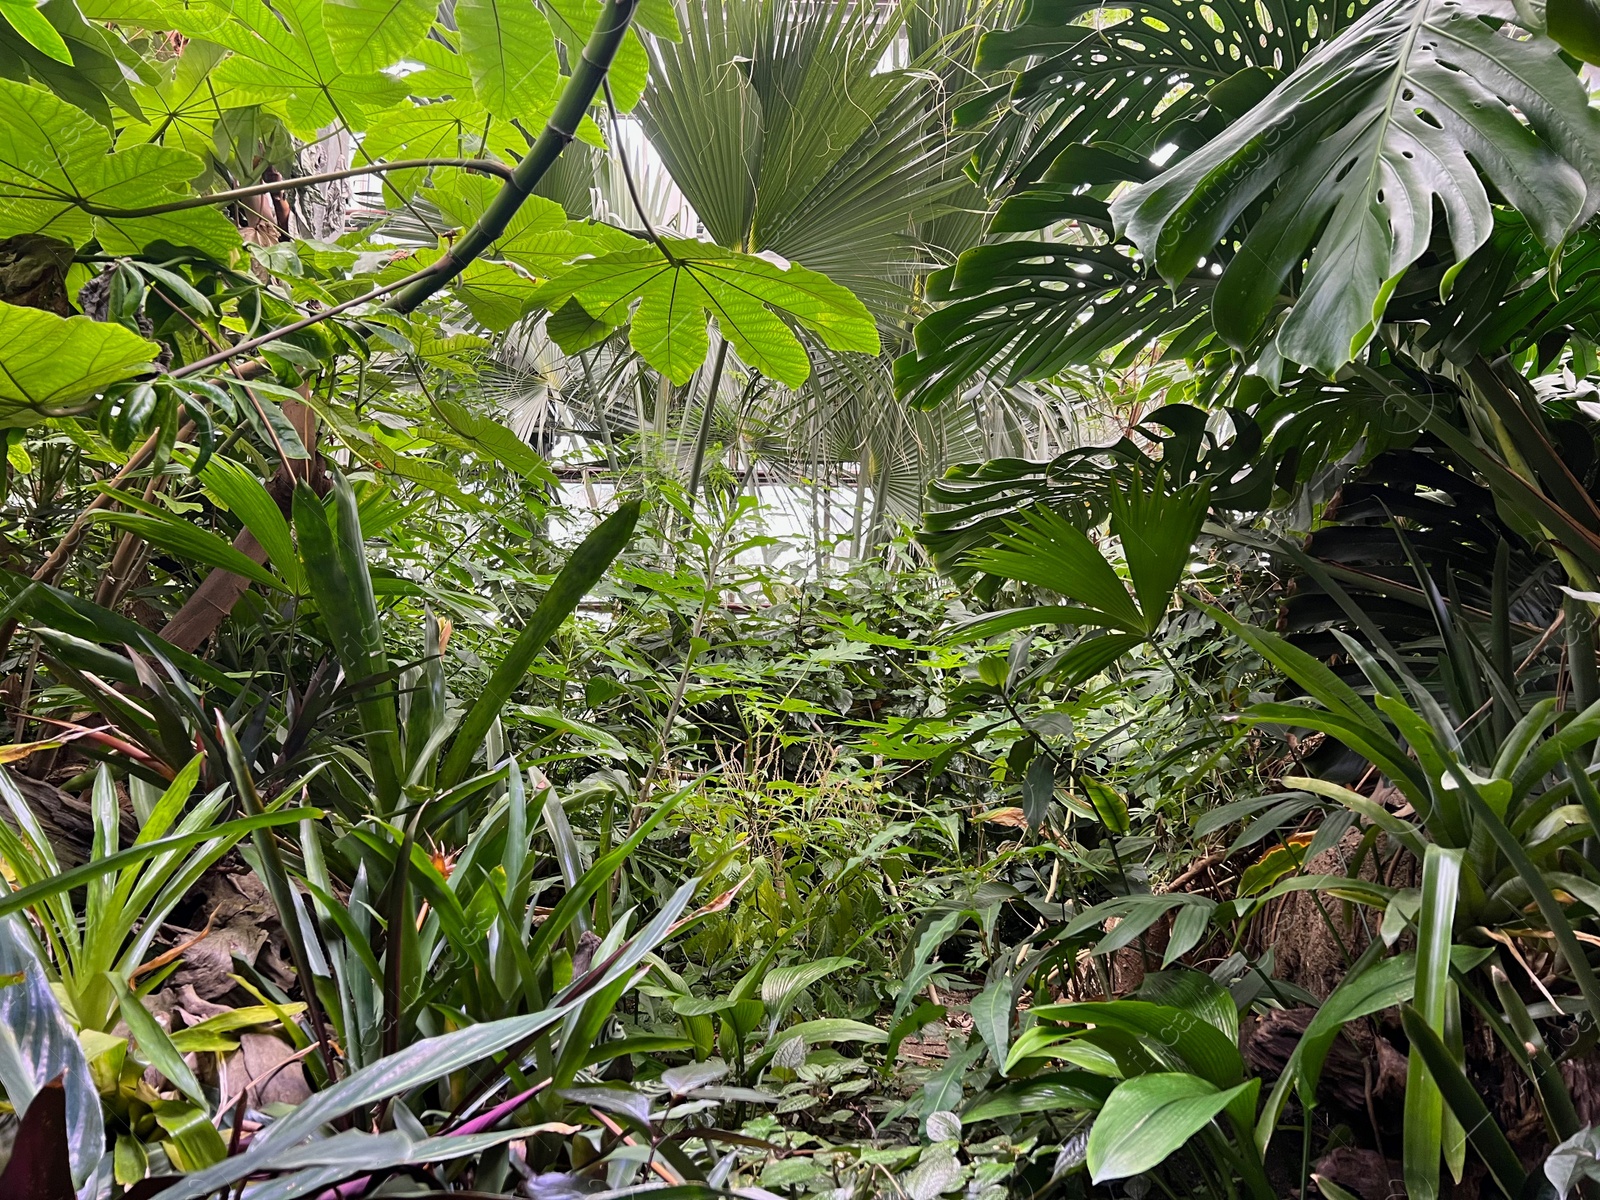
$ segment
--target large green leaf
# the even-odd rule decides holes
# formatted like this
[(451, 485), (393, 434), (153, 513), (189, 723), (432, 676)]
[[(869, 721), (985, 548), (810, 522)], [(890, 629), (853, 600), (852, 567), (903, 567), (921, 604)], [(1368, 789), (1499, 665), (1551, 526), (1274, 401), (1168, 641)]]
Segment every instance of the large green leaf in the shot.
[(34, 0), (0, 0), (0, 19), (6, 22), (31, 45), (57, 61), (68, 65), (72, 63), (71, 53), (61, 36), (40, 11)]
[(159, 347), (121, 326), (80, 317), (64, 318), (33, 308), (15, 306), (0, 302), (0, 427), (28, 425), (45, 419), (52, 410), (84, 400), (106, 387), (142, 373), (159, 352)]
[(19, 1116), (24, 1113), (39, 1090), (59, 1076), (63, 1080), (67, 1113), (68, 1147), (74, 1182), (81, 1184), (99, 1162), (105, 1150), (101, 1105), (81, 1044), (55, 995), (23, 921), (9, 914), (0, 919), (0, 1037), (0, 1083)]
[(876, 354), (880, 347), (876, 325), (863, 305), (848, 290), (799, 265), (727, 250), (709, 243), (669, 238), (580, 262), (540, 290), (538, 302), (554, 311), (574, 297), (594, 318), (615, 326), (631, 320), (630, 342), (650, 364), (680, 385), (687, 382), (709, 350), (708, 315), (747, 366), (781, 383), (797, 388), (811, 373), (806, 351), (783, 318), (812, 331), (831, 349)]
[(461, 37), (461, 52), (469, 67), (475, 95), (487, 111), (508, 119), (532, 115), (549, 102), (558, 87), (558, 63), (553, 33), (546, 17), (526, 0), (460, 0), (454, 12)]
[(1215, 281), (1203, 273), (1170, 287), (1149, 276), (1123, 246), (1070, 245), (1033, 239), (982, 245), (962, 254), (956, 265), (929, 276), (927, 296), (945, 305), (916, 324), (914, 349), (895, 362), (895, 389), (921, 407), (931, 407), (955, 394), (963, 382), (981, 372), (992, 372), (1007, 384), (1050, 377), (1069, 364), (1086, 362), (1137, 337), (1190, 332), (1209, 337), (1209, 325), (1200, 321)]
[[(1414, 995), (1422, 1020), (1436, 1033), (1444, 1032), (1448, 989), (1453, 986), (1449, 978), (1451, 937), (1459, 888), (1463, 852), (1429, 844), (1424, 855)], [(1405, 1180), (1409, 1196), (1425, 1200), (1438, 1194), (1441, 1140), (1445, 1137), (1443, 1099), (1433, 1072), (1422, 1055), (1411, 1055), (1408, 1059), (1403, 1138)]]
[[(48, 92), (0, 77), (0, 235), (41, 232), (78, 245), (97, 238), (106, 253), (138, 253), (155, 241), (194, 248), (225, 259), (241, 244), (237, 228), (219, 212), (209, 207), (141, 218), (110, 215), (115, 210), (135, 210), (172, 201), (187, 193), (187, 184), (203, 171), (204, 164), (192, 154), (165, 146), (141, 144), (111, 154), (111, 136), (85, 112)], [(107, 211), (96, 217), (83, 209), (86, 205)]]
[(323, 0), (322, 17), (335, 62), (343, 69), (353, 72), (370, 72), (393, 65), (422, 39), (433, 22), (437, 7), (431, 0)]
[[(1000, 577), (1027, 582), (1081, 602), (1099, 616), (1099, 624), (1131, 633), (1147, 632), (1147, 620), (1097, 546), (1080, 529), (1050, 509), (1042, 508), (1022, 515), (1012, 526), (1011, 532), (998, 538), (999, 548), (983, 547), (969, 554), (964, 565)], [(1067, 614), (1057, 610), (1041, 615), (1041, 619), (1068, 620)]]
[(93, 117), (107, 132), (114, 131), (123, 113), (142, 120), (141, 108), (130, 85), (137, 77), (131, 68), (135, 58), (116, 34), (85, 18), (74, 0), (46, 0), (34, 10), (63, 44), (69, 57), (66, 61), (36, 44), (51, 40), (32, 18), (21, 18), (36, 38), (22, 35), (15, 24), (0, 20), (0, 58), (7, 62), (6, 76), (19, 79), (29, 78)]
[(1369, 341), (1400, 276), (1431, 245), (1435, 204), (1445, 213), (1454, 262), (1462, 262), (1488, 239), (1493, 223), (1488, 184), (1522, 213), (1541, 242), (1552, 249), (1596, 207), (1595, 181), (1600, 179), (1600, 121), (1575, 73), (1545, 36), (1506, 37), (1499, 28), (1519, 20), (1511, 0), (1386, 0), (1346, 30), (1220, 136), (1154, 180), (1131, 188), (1111, 204), (1119, 228), (1174, 282), (1187, 278), (1257, 200), (1268, 197), (1218, 281), (1212, 316), (1219, 332), (1237, 348), (1252, 346), (1308, 254), (1311, 259), (1277, 339), (1284, 357), (1330, 373), (1352, 359)]
[(1093, 1182), (1098, 1183), (1139, 1174), (1158, 1166), (1239, 1098), (1259, 1090), (1259, 1080), (1254, 1079), (1222, 1091), (1206, 1080), (1186, 1073), (1158, 1073), (1126, 1079), (1109, 1095), (1090, 1132), (1087, 1147), (1087, 1165)]
[(316, 139), (319, 130), (338, 121), (359, 132), (367, 127), (370, 116), (399, 102), (410, 90), (402, 80), (374, 70), (350, 71), (339, 65), (325, 24), (321, 0), (282, 0), (270, 7), (259, 0), (196, 0), (185, 7), (174, 6), (169, 22), (185, 35), (211, 41), (234, 52), (212, 74), (213, 81), (232, 88), (237, 102), (257, 102), (280, 107), (291, 130), (301, 137)]
[(837, 3), (807, 5), (718, 3), (679, 5), (684, 37), (679, 45), (651, 41), (650, 84), (639, 106), (640, 124), (711, 238), (721, 245), (777, 254), (821, 272), (854, 292), (881, 321), (901, 322), (911, 299), (912, 240), (928, 231), (911, 225), (950, 206), (952, 189), (970, 187), (958, 172), (962, 155), (950, 143), (934, 70), (886, 70), (904, 26), (895, 7)]
[(968, 125), (1000, 108), (978, 162), (995, 179), (1026, 184), (1040, 177), (1067, 145), (1105, 142), (1151, 153), (1170, 140), (1192, 145), (1205, 127), (1195, 127), (1227, 94), (1294, 68), (1368, 6), (1330, 0), (1223, 0), (1202, 6), (1178, 0), (1150, 0), (1111, 8), (1093, 0), (1036, 0), (1025, 7), (1018, 26), (987, 33), (980, 44), (979, 68), (992, 71), (1023, 58), (1032, 59), (1012, 78), (1003, 78), (988, 94), (958, 110), (958, 121)]

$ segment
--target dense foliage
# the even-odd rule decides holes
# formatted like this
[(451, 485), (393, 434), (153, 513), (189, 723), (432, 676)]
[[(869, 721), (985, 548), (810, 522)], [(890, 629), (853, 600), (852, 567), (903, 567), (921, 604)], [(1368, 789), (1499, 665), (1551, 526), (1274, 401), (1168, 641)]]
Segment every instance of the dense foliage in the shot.
[(1600, 1189), (1600, 1057), (1600, 117), (1587, 89), (1600, 21), (1588, 0), (1191, 3), (513, 0), (0, 0), (0, 721), (0, 1069), (6, 1198), (769, 1196), (1561, 1197)]

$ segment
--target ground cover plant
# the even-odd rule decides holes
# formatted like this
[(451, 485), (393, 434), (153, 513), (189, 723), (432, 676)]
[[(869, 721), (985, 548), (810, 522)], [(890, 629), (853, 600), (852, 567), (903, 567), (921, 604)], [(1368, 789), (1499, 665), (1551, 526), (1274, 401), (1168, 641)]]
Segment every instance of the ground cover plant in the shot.
[(1600, 21), (1585, 0), (1132, 4), (734, 0), (0, 0), (0, 1195), (27, 1200), (426, 1196), (1234, 1197), (1563, 1197), (1600, 1189), (1600, 435), (1600, 118), (1588, 91)]

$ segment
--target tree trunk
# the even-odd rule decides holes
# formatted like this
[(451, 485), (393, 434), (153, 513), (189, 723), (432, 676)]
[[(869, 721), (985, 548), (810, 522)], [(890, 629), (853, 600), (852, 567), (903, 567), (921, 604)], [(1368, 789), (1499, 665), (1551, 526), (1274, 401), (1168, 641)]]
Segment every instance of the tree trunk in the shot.
[[(213, 634), (251, 585), (248, 579), (218, 567), (208, 575), (180, 610), (161, 631), (160, 636), (182, 650), (193, 653)], [(288, 400), (283, 406), (284, 414), (295, 428), (311, 457), (293, 468), (282, 464), (266, 488), (287, 518), (290, 514), (294, 487), (299, 478), (305, 478), (320, 494), (328, 490), (322, 459), (317, 450), (318, 423), (314, 412), (304, 404)], [(234, 539), (233, 546), (257, 563), (265, 563), (267, 554), (247, 528)]]

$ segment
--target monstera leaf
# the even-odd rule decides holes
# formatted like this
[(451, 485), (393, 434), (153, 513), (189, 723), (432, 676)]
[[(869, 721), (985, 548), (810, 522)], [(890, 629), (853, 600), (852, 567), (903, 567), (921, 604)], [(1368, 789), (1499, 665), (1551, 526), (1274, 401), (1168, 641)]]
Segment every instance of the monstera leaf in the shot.
[(783, 384), (796, 388), (810, 375), (810, 362), (803, 347), (784, 319), (812, 331), (832, 350), (877, 354), (880, 346), (876, 325), (857, 297), (819, 273), (780, 260), (737, 253), (709, 243), (668, 238), (581, 261), (540, 290), (535, 300), (554, 312), (573, 299), (596, 321), (614, 327), (630, 322), (630, 343), (648, 363), (678, 384), (686, 383), (709, 350), (708, 315), (747, 366)]
[(81, 401), (110, 385), (143, 372), (160, 348), (117, 324), (96, 322), (86, 317), (62, 318), (45, 311), (0, 303), (0, 427), (26, 426), (44, 420), (52, 411)]
[(1140, 335), (1173, 334), (1191, 326), (1200, 338), (1211, 334), (1201, 319), (1214, 282), (1201, 273), (1172, 287), (1148, 277), (1138, 262), (1121, 247), (1068, 245), (1031, 240), (999, 242), (967, 250), (955, 265), (929, 277), (928, 298), (947, 303), (916, 325), (914, 350), (895, 360), (895, 390), (921, 408), (930, 408), (954, 394), (963, 382), (988, 367), (1007, 384), (1051, 376), (1069, 364), (1085, 362)]
[(1125, 192), (1110, 207), (1118, 226), (1170, 281), (1186, 279), (1251, 206), (1267, 195), (1217, 284), (1212, 313), (1218, 332), (1239, 349), (1253, 345), (1305, 259), (1311, 257), (1276, 340), (1283, 357), (1330, 374), (1369, 342), (1400, 277), (1431, 245), (1435, 204), (1444, 212), (1454, 263), (1461, 263), (1488, 239), (1495, 223), (1489, 186), (1521, 213), (1545, 248), (1553, 249), (1600, 204), (1600, 120), (1576, 74), (1547, 37), (1505, 37), (1518, 22), (1511, 0), (1386, 0), (1301, 65), (1295, 73), (1223, 134), (1158, 177)]
[(40, 232), (80, 245), (94, 237), (109, 254), (136, 253), (155, 241), (196, 248), (225, 259), (240, 245), (238, 230), (219, 211), (203, 208), (154, 216), (128, 217), (114, 215), (117, 210), (136, 210), (173, 201), (186, 190), (185, 185), (204, 169), (196, 156), (170, 147), (145, 144), (111, 153), (111, 136), (86, 113), (45, 91), (0, 78), (0, 235)]
[(1019, 59), (1033, 59), (1017, 75), (957, 110), (958, 125), (994, 118), (978, 160), (993, 181), (1027, 186), (1073, 143), (1109, 143), (1150, 153), (1171, 141), (1186, 149), (1205, 139), (1213, 108), (1232, 116), (1238, 98), (1291, 70), (1368, 7), (1367, 2), (1341, 3), (1336, 0), (1265, 0), (1252, 4), (1229, 0), (1204, 5), (1190, 0), (1151, 0), (1114, 8), (1092, 0), (1038, 0), (1026, 6), (1019, 25), (986, 34), (980, 45), (979, 70), (995, 71)]

